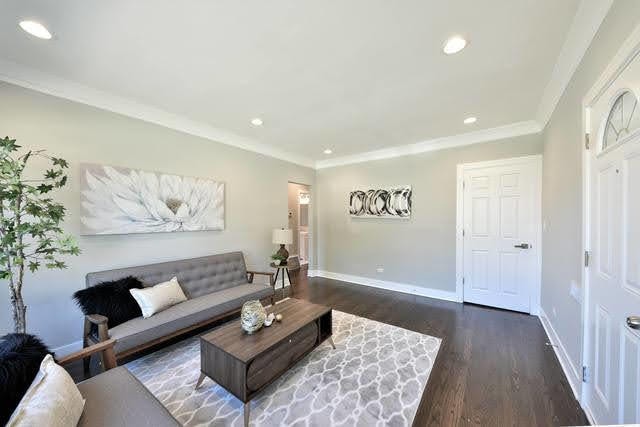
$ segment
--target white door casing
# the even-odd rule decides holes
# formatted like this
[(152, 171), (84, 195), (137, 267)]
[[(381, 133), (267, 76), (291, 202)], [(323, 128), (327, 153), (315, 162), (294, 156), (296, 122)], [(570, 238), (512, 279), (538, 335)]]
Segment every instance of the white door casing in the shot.
[[(640, 317), (640, 100), (638, 96), (640, 88), (640, 50), (634, 49), (620, 67), (612, 68), (608, 77), (600, 79), (595, 94), (585, 103), (586, 129), (593, 143), (585, 159), (586, 176), (585, 195), (588, 202), (586, 208), (586, 247), (590, 252), (590, 262), (585, 274), (585, 296), (584, 326), (585, 346), (583, 359), (590, 372), (583, 392), (583, 405), (593, 422), (601, 424), (640, 423), (640, 331), (627, 325), (627, 317), (635, 315)], [(635, 44), (640, 48), (640, 37)]]
[(458, 165), (458, 224), (457, 257), (458, 291), (460, 300), (485, 305), (536, 314), (539, 309), (540, 287), (540, 219), (541, 189), (541, 156), (529, 156), (518, 158)]

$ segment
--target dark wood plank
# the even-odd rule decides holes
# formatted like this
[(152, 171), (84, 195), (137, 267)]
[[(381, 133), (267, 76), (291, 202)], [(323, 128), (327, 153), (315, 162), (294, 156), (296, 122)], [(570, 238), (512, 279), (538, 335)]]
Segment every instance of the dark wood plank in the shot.
[(330, 306), (334, 309), (426, 334), (442, 338), (441, 347), (414, 421), (414, 426), (447, 426), (486, 425), (519, 426), (588, 425), (588, 420), (574, 397), (569, 384), (551, 347), (547, 346), (548, 339), (537, 317), (519, 313), (467, 304), (460, 304), (365, 287), (322, 278), (312, 278), (302, 281), (295, 289), (295, 297)]

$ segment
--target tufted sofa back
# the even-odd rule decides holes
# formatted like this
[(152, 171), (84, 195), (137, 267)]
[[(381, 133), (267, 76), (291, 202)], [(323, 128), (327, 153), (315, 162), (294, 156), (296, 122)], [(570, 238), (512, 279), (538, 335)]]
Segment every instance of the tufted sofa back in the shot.
[(221, 254), (189, 259), (116, 269), (98, 272), (94, 272), (86, 274), (86, 287), (90, 287), (105, 281), (115, 280), (129, 276), (137, 277), (146, 286), (152, 286), (170, 279), (175, 276), (178, 280), (188, 298), (194, 298), (231, 287), (248, 283), (245, 262), (242, 252), (230, 252), (232, 253)]

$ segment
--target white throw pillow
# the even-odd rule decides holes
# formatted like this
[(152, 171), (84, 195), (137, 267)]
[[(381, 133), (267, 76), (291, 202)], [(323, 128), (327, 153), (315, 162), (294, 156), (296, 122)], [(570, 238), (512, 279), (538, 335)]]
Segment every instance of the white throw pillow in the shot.
[(133, 288), (129, 291), (140, 307), (144, 318), (148, 318), (154, 314), (171, 306), (187, 300), (187, 299), (178, 282), (175, 276), (170, 281), (164, 282), (151, 287), (140, 289)]
[(42, 362), (38, 373), (9, 420), (7, 427), (32, 427), (41, 426), (62, 427), (77, 426), (84, 408), (85, 401), (72, 379), (65, 369), (55, 363), (51, 355), (47, 355)]

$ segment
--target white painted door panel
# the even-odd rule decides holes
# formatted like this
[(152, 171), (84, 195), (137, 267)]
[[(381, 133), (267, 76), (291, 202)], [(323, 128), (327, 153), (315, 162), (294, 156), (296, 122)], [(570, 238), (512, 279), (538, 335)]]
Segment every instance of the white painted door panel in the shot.
[[(590, 164), (590, 215), (591, 219), (590, 244), (592, 262), (588, 272), (590, 294), (588, 304), (588, 318), (587, 329), (591, 343), (586, 360), (592, 374), (586, 383), (585, 402), (598, 424), (640, 423), (640, 331), (627, 326), (627, 317), (640, 314), (640, 129), (630, 131), (616, 141), (603, 143), (601, 137), (605, 134), (604, 126), (599, 135), (597, 146), (592, 150)], [(606, 120), (611, 107), (610, 101), (619, 97), (619, 88), (614, 85), (593, 110)], [(627, 119), (616, 118), (606, 132), (619, 132), (621, 127), (627, 126)], [(627, 103), (622, 110), (632, 111)]]
[[(530, 313), (532, 293), (538, 276), (537, 252), (538, 248), (538, 217), (536, 213), (539, 209), (538, 160), (519, 161), (515, 158), (513, 164), (475, 168), (470, 168), (464, 172), (463, 219), (464, 234), (463, 241), (463, 253), (464, 301)], [(523, 244), (529, 248), (519, 248)]]

